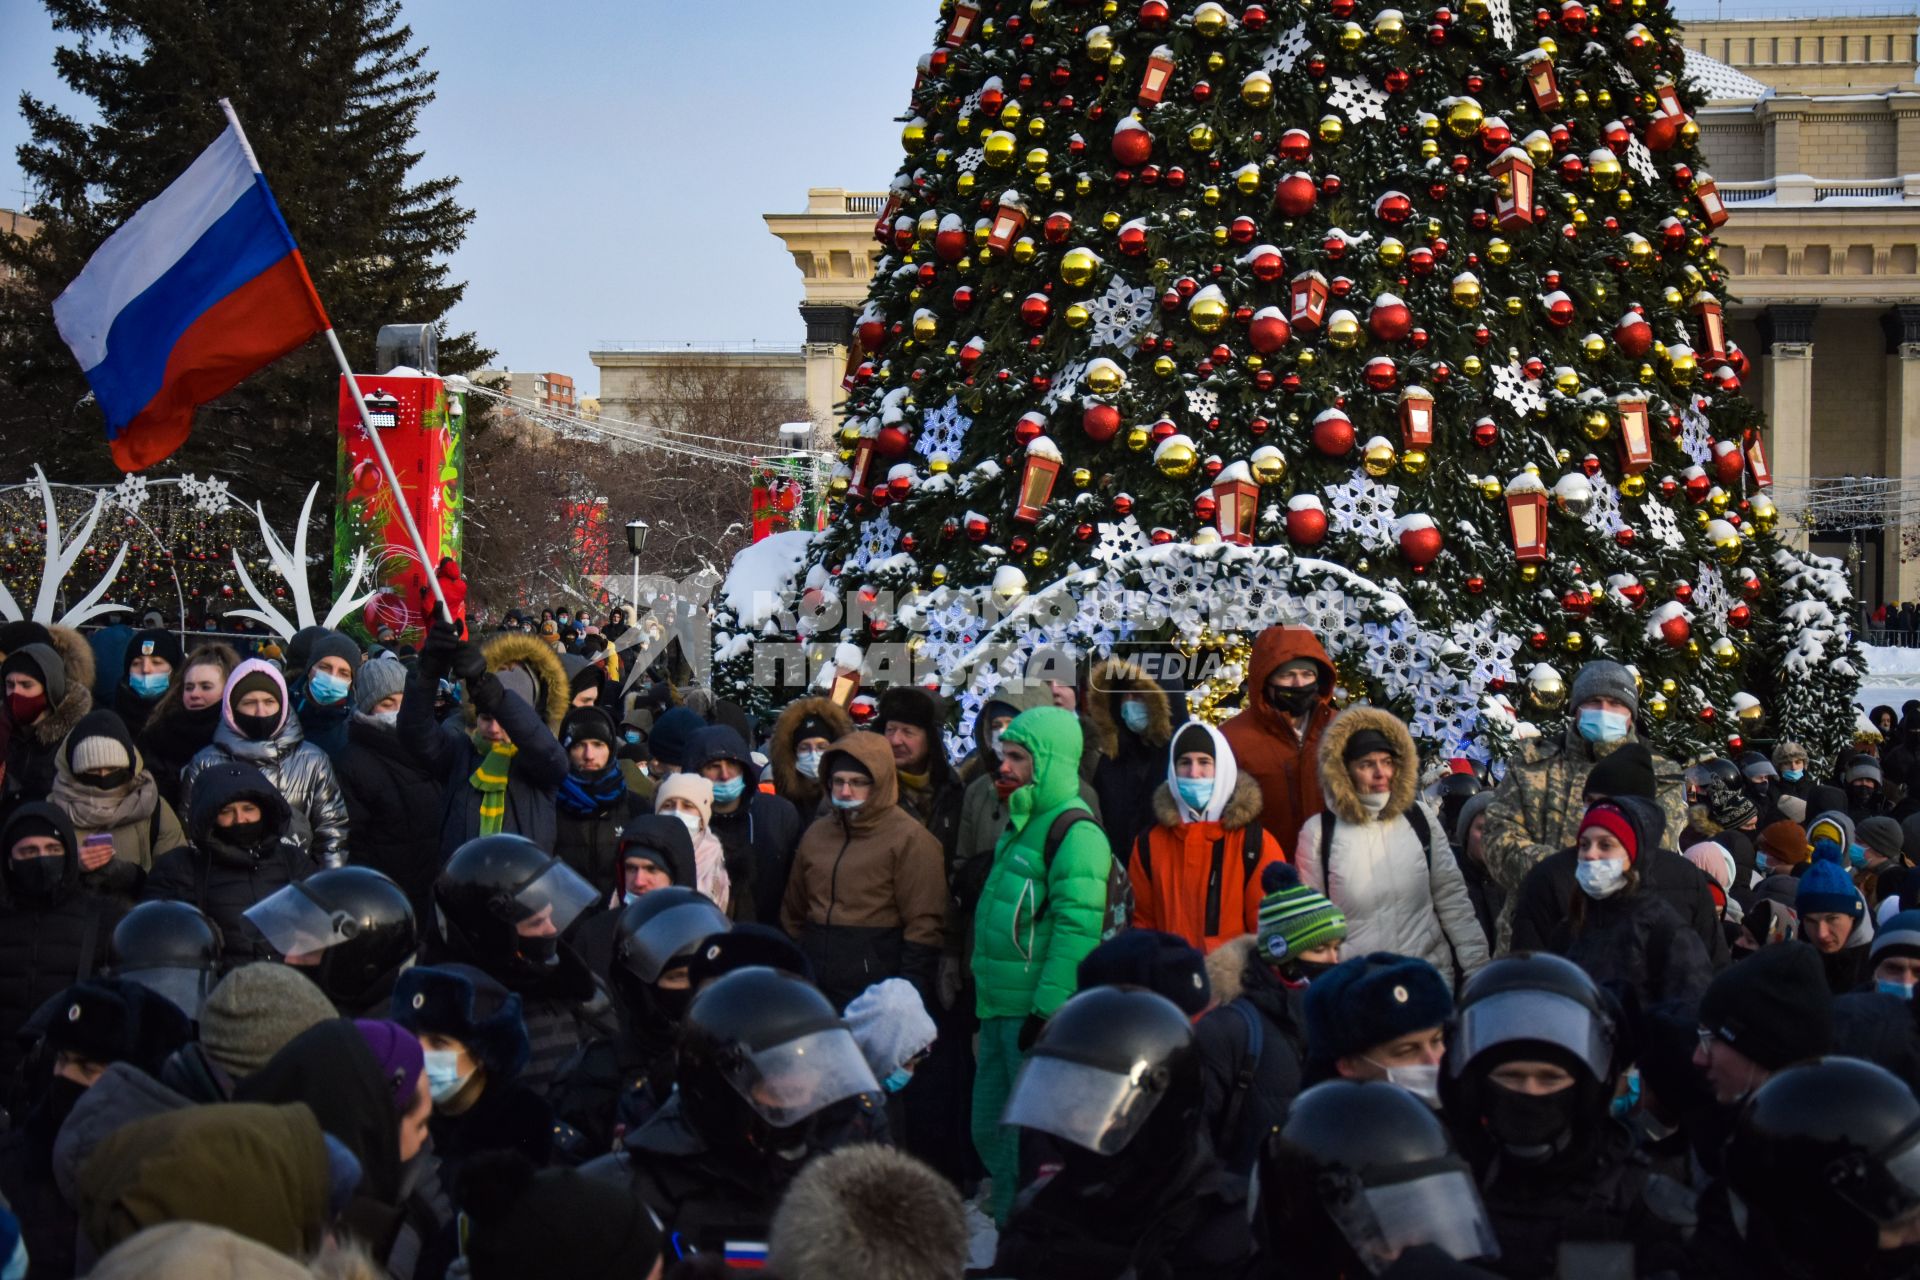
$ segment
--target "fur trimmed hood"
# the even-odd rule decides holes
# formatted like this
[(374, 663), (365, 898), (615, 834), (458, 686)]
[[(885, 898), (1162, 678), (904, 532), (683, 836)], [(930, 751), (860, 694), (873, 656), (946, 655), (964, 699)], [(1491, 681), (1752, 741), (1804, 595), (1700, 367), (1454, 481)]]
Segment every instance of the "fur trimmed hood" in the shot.
[[(1342, 822), (1360, 826), (1373, 821), (1390, 822), (1405, 813), (1415, 801), (1419, 777), (1419, 756), (1407, 726), (1389, 711), (1360, 703), (1341, 712), (1325, 729), (1319, 747), (1318, 772), (1325, 804)], [(1391, 741), (1398, 762), (1387, 806), (1377, 815), (1368, 811), (1360, 802), (1342, 759), (1346, 745), (1357, 733), (1369, 729), (1378, 731)]]
[(903, 1152), (881, 1145), (856, 1143), (811, 1161), (794, 1181), (771, 1221), (767, 1262), (772, 1273), (790, 1276), (883, 1276), (893, 1280), (940, 1280), (961, 1274), (967, 1261), (969, 1238), (965, 1211), (958, 1192), (932, 1169)]
[(1117, 758), (1120, 740), (1119, 703), (1128, 695), (1141, 696), (1148, 710), (1148, 725), (1143, 736), (1149, 746), (1157, 750), (1165, 747), (1170, 740), (1174, 723), (1171, 699), (1161, 686), (1121, 659), (1108, 658), (1090, 671), (1084, 719), (1090, 730), (1090, 749), (1109, 759)]
[(40, 747), (51, 747), (63, 741), (79, 721), (94, 709), (91, 690), (96, 674), (95, 658), (90, 644), (79, 632), (65, 626), (49, 625), (46, 629), (51, 647), (59, 656), (63, 665), (66, 688), (62, 698), (50, 707), (42, 718), (32, 725), (17, 731)]
[[(1260, 817), (1264, 805), (1263, 794), (1257, 780), (1242, 772), (1237, 777), (1231, 794), (1220, 816), (1220, 825), (1227, 830), (1242, 830)], [(1152, 799), (1152, 813), (1157, 824), (1166, 827), (1182, 825), (1182, 820), (1169, 782), (1163, 782), (1155, 789)]]
[[(490, 638), (481, 647), (489, 672), (496, 673), (510, 666), (520, 666), (527, 669), (541, 688), (543, 705), (536, 708), (549, 730), (557, 735), (570, 705), (571, 693), (568, 676), (559, 656), (551, 647), (537, 637), (514, 633), (501, 633)], [(469, 702), (466, 712), (471, 719), (473, 712)]]
[(837, 741), (855, 730), (851, 717), (844, 707), (826, 697), (806, 697), (791, 703), (779, 714), (766, 747), (776, 792), (790, 799), (795, 796), (821, 792), (824, 788), (818, 780), (805, 778), (797, 771), (793, 735), (800, 724), (810, 717), (818, 717), (830, 727), (829, 742)]
[(1243, 934), (1225, 942), (1207, 955), (1205, 965), (1215, 1006), (1225, 1006), (1244, 992), (1243, 975), (1254, 954), (1256, 934)]

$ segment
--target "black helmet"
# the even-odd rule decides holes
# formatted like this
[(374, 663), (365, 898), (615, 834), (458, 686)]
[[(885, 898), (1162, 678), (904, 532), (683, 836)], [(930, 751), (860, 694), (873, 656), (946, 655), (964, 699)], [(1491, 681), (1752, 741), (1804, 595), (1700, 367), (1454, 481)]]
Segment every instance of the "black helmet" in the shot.
[(1499, 1256), (1497, 1244), (1468, 1165), (1454, 1153), (1443, 1125), (1427, 1106), (1407, 1091), (1389, 1083), (1334, 1080), (1312, 1087), (1296, 1098), (1287, 1120), (1269, 1147), (1266, 1203), (1277, 1217), (1269, 1224), (1274, 1238), (1292, 1241), (1302, 1253), (1300, 1275), (1314, 1277), (1383, 1272), (1405, 1249), (1422, 1244), (1435, 1245), (1458, 1261)]
[(656, 986), (665, 970), (685, 964), (702, 941), (731, 927), (727, 916), (708, 898), (693, 889), (667, 886), (629, 901), (616, 923), (609, 979), (630, 1015), (678, 1022), (684, 1014), (691, 987), (665, 999)]
[[(1510, 1157), (1526, 1162), (1543, 1162), (1570, 1150), (1580, 1159), (1589, 1138), (1605, 1124), (1616, 1072), (1617, 1010), (1584, 970), (1558, 955), (1525, 952), (1489, 963), (1467, 984), (1450, 1031), (1442, 1083), (1444, 1110), (1476, 1160), (1498, 1147)], [(1545, 1061), (1572, 1074), (1574, 1085), (1552, 1094), (1522, 1095), (1488, 1079), (1498, 1067), (1519, 1060)]]
[(1042, 1130), (1097, 1155), (1110, 1156), (1127, 1147), (1194, 1059), (1192, 1026), (1186, 1014), (1165, 997), (1139, 987), (1095, 987), (1082, 992), (1063, 1004), (1047, 1023), (1016, 1080), (1002, 1119), (1003, 1124)]
[(856, 1041), (827, 998), (806, 980), (771, 968), (749, 967), (722, 976), (696, 996), (687, 1012), (681, 1042), (677, 1082), (690, 1123), (717, 1145), (736, 1145), (742, 1137), (771, 1155), (806, 1141), (785, 1139), (832, 1104), (880, 1089)]
[(558, 938), (599, 895), (571, 868), (522, 835), (504, 834), (474, 838), (455, 850), (433, 887), (438, 933), (457, 958), (467, 959), (501, 977), (544, 975), (558, 963)]
[(1435, 790), (1439, 798), (1443, 832), (1452, 833), (1456, 828), (1460, 811), (1469, 799), (1485, 789), (1478, 775), (1470, 772), (1450, 772), (1440, 780)]
[(1689, 804), (1703, 801), (1714, 786), (1739, 787), (1743, 781), (1742, 771), (1730, 760), (1718, 756), (1690, 765), (1684, 774), (1686, 797)]
[(395, 978), (415, 955), (419, 939), (414, 913), (405, 892), (387, 876), (368, 867), (348, 866), (323, 870), (281, 889), (245, 911), (246, 918), (288, 963), (301, 968), (342, 1012), (363, 1012), (375, 1005), (384, 1008)]
[(197, 908), (185, 902), (154, 901), (138, 904), (123, 917), (112, 932), (109, 951), (109, 975), (140, 984), (171, 1001), (196, 1022), (207, 995), (218, 980), (223, 941), (218, 925)]
[(1803, 1266), (1815, 1263), (1828, 1275), (1861, 1274), (1878, 1251), (1879, 1231), (1920, 1209), (1920, 1104), (1900, 1078), (1877, 1066), (1851, 1058), (1826, 1057), (1781, 1071), (1754, 1092), (1739, 1116), (1724, 1158), (1728, 1188), (1736, 1203), (1736, 1222), (1745, 1219), (1744, 1235), (1760, 1250), (1776, 1250)]

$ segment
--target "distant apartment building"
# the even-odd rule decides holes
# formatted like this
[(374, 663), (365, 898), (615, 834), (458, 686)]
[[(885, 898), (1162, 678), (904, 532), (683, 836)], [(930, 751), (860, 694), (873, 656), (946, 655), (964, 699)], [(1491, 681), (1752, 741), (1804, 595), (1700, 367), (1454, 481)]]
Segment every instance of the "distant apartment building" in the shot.
[[(0, 234), (12, 235), (31, 241), (40, 233), (42, 223), (16, 210), (0, 208)], [(0, 286), (11, 283), (19, 273), (17, 268), (10, 265), (0, 264)]]
[(570, 375), (551, 372), (514, 371), (488, 368), (475, 371), (470, 380), (478, 385), (489, 386), (517, 399), (534, 401), (534, 407), (552, 411), (575, 413), (579, 407), (574, 380)]

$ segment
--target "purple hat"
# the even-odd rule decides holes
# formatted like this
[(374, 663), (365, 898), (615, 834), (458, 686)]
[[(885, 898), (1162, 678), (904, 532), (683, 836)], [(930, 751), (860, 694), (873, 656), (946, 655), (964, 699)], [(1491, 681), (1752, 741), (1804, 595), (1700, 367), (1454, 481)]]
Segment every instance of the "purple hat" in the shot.
[(355, 1020), (355, 1028), (366, 1042), (391, 1090), (396, 1114), (403, 1116), (412, 1109), (419, 1079), (424, 1070), (424, 1053), (416, 1036), (396, 1022), (381, 1020)]

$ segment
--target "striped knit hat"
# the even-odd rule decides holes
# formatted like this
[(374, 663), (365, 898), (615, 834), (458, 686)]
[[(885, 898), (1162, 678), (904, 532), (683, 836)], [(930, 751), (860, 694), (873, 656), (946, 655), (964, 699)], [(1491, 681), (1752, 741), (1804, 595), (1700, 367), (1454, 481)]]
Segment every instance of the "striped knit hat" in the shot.
[(1300, 882), (1297, 870), (1290, 864), (1276, 862), (1263, 869), (1262, 886), (1266, 893), (1259, 904), (1256, 949), (1273, 967), (1284, 967), (1297, 959), (1305, 951), (1346, 940), (1348, 930), (1346, 917), (1326, 896)]

